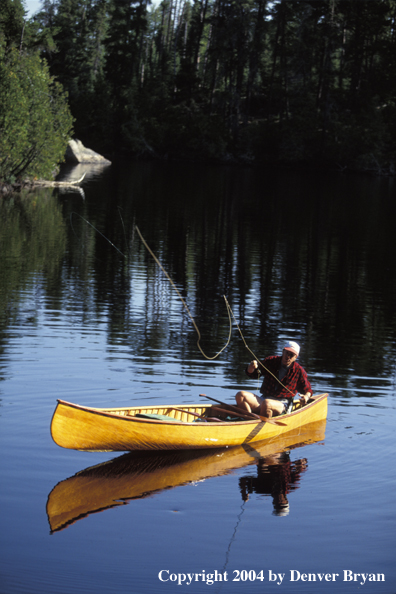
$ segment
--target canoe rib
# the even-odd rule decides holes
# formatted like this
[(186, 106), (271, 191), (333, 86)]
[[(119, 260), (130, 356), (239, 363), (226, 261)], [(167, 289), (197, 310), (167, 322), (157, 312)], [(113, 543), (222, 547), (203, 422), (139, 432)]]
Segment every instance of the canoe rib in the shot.
[[(192, 412), (201, 415), (210, 414), (211, 406), (200, 404), (98, 409), (83, 406), (59, 400), (51, 422), (51, 435), (56, 444), (65, 448), (86, 451), (112, 451), (198, 449), (232, 446), (273, 438), (283, 433), (298, 430), (302, 425), (324, 419), (327, 415), (327, 394), (323, 394), (304, 407), (282, 417), (283, 426), (273, 425), (262, 421), (248, 420), (233, 422), (224, 421), (215, 423), (195, 422), (195, 417), (187, 413)], [(165, 415), (171, 417), (170, 421), (135, 417), (139, 413)]]

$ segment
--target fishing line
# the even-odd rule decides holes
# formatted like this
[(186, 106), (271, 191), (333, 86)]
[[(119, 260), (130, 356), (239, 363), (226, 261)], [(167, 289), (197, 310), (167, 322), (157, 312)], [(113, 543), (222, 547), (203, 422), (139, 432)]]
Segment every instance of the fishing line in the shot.
[(122, 257), (126, 258), (126, 257), (108, 238), (103, 234), (93, 225), (87, 220), (78, 213), (74, 212), (73, 211), (70, 215), (70, 222), (74, 233), (75, 233), (72, 222), (72, 216), (75, 215), (80, 217), (84, 222), (90, 226), (100, 235), (115, 249), (119, 252)]
[[(223, 297), (225, 301), (229, 322), (229, 335), (226, 343), (222, 349), (217, 354), (212, 357), (207, 356), (200, 345), (201, 338), (201, 334), (197, 325), (185, 301), (173, 281), (151, 249), (145, 240), (138, 227), (135, 224), (135, 228), (143, 244), (164, 274), (175, 290), (185, 309), (189, 317), (192, 322), (198, 336), (197, 346), (202, 355), (208, 360), (214, 360), (226, 349), (230, 342), (232, 333), (232, 317), (234, 320), (245, 347), (262, 368), (275, 378), (279, 384), (294, 396), (292, 391), (280, 381), (278, 377), (265, 367), (265, 365), (260, 361), (249, 347), (237, 322), (237, 321), (225, 295)], [(90, 226), (110, 244), (122, 257), (127, 258), (109, 239), (87, 220), (78, 213), (72, 212), (70, 215), (70, 222), (74, 233), (72, 221), (72, 216), (75, 215), (80, 217), (84, 222)], [(125, 229), (121, 214), (119, 211), (121, 220), (125, 234)]]
[[(244, 512), (247, 501), (246, 499), (242, 504), (240, 510), (241, 508), (241, 510), (237, 517), (237, 521), (226, 552), (225, 561), (224, 565), (222, 569), (223, 575), (229, 563), (229, 559), (232, 545), (237, 535), (238, 528), (242, 518)], [(220, 585), (218, 592), (219, 593), (222, 588), (224, 582), (221, 582)]]
[[(230, 342), (232, 331), (232, 322), (229, 305), (225, 297), (224, 298), (226, 303), (230, 326), (228, 339), (225, 345), (215, 356), (211, 357), (206, 355), (200, 345), (201, 335), (199, 329), (194, 320), (185, 301), (171, 278), (148, 245), (137, 226), (135, 226), (137, 232), (143, 244), (172, 285), (186, 310), (193, 324), (198, 336), (197, 346), (204, 357), (209, 360), (214, 360), (226, 349)], [(72, 219), (73, 215), (79, 216), (84, 222), (90, 226), (109, 243), (112, 247), (118, 251), (121, 256), (126, 257), (109, 239), (87, 220), (78, 213), (72, 212), (70, 215), (70, 223), (74, 233), (75, 233), (73, 226)], [(121, 213), (119, 212), (122, 224), (125, 232), (124, 224), (122, 218)]]
[(122, 224), (124, 237), (125, 245), (128, 245), (128, 257), (130, 254), (130, 248), (128, 244), (127, 239), (125, 227), (121, 212), (122, 208), (119, 206), (117, 206), (118, 211), (120, 218)]
[(266, 368), (264, 364), (260, 361), (249, 347), (238, 324), (231, 307), (225, 295), (223, 295), (225, 302), (229, 319), (230, 327), (228, 340), (225, 345), (214, 357), (210, 357), (205, 354), (200, 345), (201, 335), (199, 330), (193, 318), (185, 301), (181, 295), (173, 281), (151, 249), (148, 245), (137, 226), (135, 224), (135, 228), (143, 244), (169, 281), (177, 293), (185, 308), (193, 324), (198, 336), (197, 346), (204, 357), (209, 360), (215, 360), (225, 349), (228, 346), (231, 339), (232, 329), (232, 322), (231, 315), (234, 320), (241, 337), (246, 348), (249, 352), (262, 368), (275, 378), (279, 384), (294, 396), (293, 392), (279, 380), (279, 378)]
[(185, 301), (171, 278), (159, 261), (143, 237), (138, 227), (136, 225), (135, 228), (142, 242), (145, 247), (167, 278), (175, 290), (183, 305), (186, 310), (189, 317), (192, 322), (198, 336), (197, 346), (199, 350), (204, 357), (209, 360), (214, 360), (226, 349), (230, 342), (232, 333), (232, 322), (229, 305), (224, 295), (224, 298), (226, 303), (227, 311), (229, 319), (229, 334), (228, 339), (225, 345), (215, 356), (211, 357), (207, 356), (204, 352), (200, 345), (201, 335), (198, 327)]
[(234, 320), (243, 342), (245, 347), (262, 368), (275, 378), (278, 383), (289, 392), (294, 398), (294, 393), (286, 386), (281, 382), (278, 377), (274, 374), (260, 361), (249, 347), (245, 339), (236, 319), (230, 306), (225, 296), (224, 297), (226, 302), (227, 308), (231, 313)]

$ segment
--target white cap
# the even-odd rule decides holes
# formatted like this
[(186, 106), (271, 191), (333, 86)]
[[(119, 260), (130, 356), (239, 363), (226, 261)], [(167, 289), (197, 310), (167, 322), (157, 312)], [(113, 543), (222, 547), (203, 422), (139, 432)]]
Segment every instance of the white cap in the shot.
[(300, 351), (300, 347), (297, 343), (292, 341), (289, 341), (284, 345), (283, 350), (288, 350), (292, 352), (296, 355), (298, 356)]
[(289, 515), (290, 507), (288, 501), (286, 504), (282, 504), (282, 505), (273, 510), (272, 515), (279, 516), (285, 516)]

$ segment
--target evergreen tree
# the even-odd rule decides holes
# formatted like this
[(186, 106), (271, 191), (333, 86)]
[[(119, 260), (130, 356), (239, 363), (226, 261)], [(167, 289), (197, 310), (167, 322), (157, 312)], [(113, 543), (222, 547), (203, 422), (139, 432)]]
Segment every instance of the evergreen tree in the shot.
[(25, 23), (25, 10), (21, 0), (0, 0), (0, 47), (4, 49), (6, 52), (12, 47), (16, 46), (20, 47), (23, 42), (24, 29)]
[(132, 84), (139, 84), (139, 75), (141, 71), (141, 65), (144, 57), (143, 50), (144, 35), (147, 25), (147, 0), (114, 0), (110, 14), (109, 30), (105, 45), (107, 57), (106, 70), (107, 78), (112, 86), (112, 90), (121, 98), (127, 93)]
[(392, 140), (396, 135), (396, 76), (395, 72), (396, 42), (396, 0), (358, 1), (338, 0), (165, 0), (148, 12), (148, 0), (44, 0), (37, 40), (50, 64), (51, 71), (69, 92), (72, 113), (77, 117), (76, 130), (83, 140), (94, 137), (97, 146), (130, 150), (136, 154), (211, 155), (229, 152), (263, 159), (298, 162), (317, 160), (363, 168), (379, 167), (391, 168), (396, 150)]
[(38, 176), (47, 177), (53, 174), (58, 163), (63, 160), (66, 147), (72, 127), (72, 120), (68, 107), (66, 97), (60, 85), (51, 77), (45, 60), (41, 59), (37, 51), (24, 48), (24, 10), (19, 0), (1, 0), (2, 6), (0, 29), (0, 180), (11, 182), (21, 178)]

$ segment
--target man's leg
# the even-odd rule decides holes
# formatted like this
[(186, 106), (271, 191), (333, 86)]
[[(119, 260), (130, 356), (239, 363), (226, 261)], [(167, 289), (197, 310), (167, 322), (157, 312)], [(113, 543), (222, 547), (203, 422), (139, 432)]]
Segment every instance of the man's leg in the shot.
[(283, 403), (274, 399), (264, 399), (261, 404), (259, 415), (269, 418), (279, 415), (283, 413), (285, 408)]
[(259, 414), (261, 402), (261, 398), (250, 392), (245, 391), (241, 391), (236, 394), (236, 403), (238, 407), (242, 410), (246, 410), (247, 412), (251, 412)]

